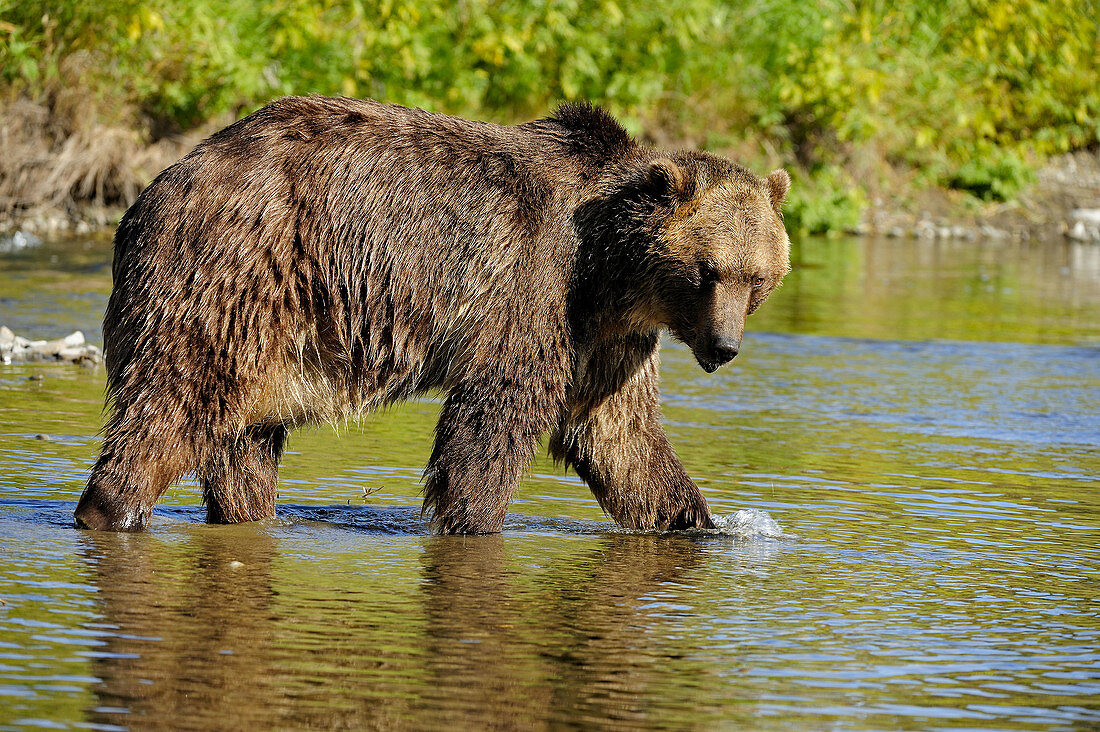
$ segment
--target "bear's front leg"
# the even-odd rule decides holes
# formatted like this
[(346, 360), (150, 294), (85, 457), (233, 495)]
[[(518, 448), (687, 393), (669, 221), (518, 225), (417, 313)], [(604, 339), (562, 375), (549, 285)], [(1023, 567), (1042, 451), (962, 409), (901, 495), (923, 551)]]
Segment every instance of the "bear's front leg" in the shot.
[(658, 392), (658, 356), (656, 336), (625, 338), (596, 351), (589, 362), (584, 383), (578, 386), (573, 408), (551, 439), (551, 451), (556, 459), (566, 461), (589, 486), (603, 509), (623, 527), (639, 530), (678, 530), (690, 528), (715, 528), (705, 498), (686, 472), (665, 435), (661, 421)]
[(432, 528), (442, 534), (496, 533), (501, 531), (507, 506), (514, 488), (531, 457), (538, 439), (548, 429), (559, 410), (551, 388), (544, 380), (482, 379), (476, 382), (462, 384), (452, 391), (444, 404), (437, 427), (434, 449), (426, 470), (424, 512), (430, 512)]

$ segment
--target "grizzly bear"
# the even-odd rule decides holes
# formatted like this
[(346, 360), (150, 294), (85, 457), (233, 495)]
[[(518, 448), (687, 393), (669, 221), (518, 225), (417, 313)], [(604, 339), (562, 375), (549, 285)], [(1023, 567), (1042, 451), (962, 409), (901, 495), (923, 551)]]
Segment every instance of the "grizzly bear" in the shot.
[(658, 395), (658, 343), (663, 328), (689, 347), (704, 371), (711, 372), (737, 355), (746, 320), (789, 271), (789, 242), (779, 212), (791, 181), (781, 169), (762, 179), (725, 159), (699, 152), (664, 153), (638, 144), (608, 113), (590, 104), (565, 104), (549, 117), (516, 126), (501, 126), (348, 98), (281, 98), (215, 134), (158, 176), (121, 219), (115, 238), (112, 290), (104, 323), (110, 413), (100, 454), (74, 514), (79, 527), (131, 531), (145, 527), (157, 498), (185, 472), (198, 475), (209, 522), (243, 522), (274, 516), (278, 465), (290, 430), (303, 424), (340, 420), (438, 388), (445, 396), (425, 477), (424, 506), (435, 530), (446, 533), (499, 533), (510, 497), (541, 436), (550, 432), (550, 453), (580, 474), (610, 517), (631, 530), (665, 530), (713, 526), (706, 501), (677, 458), (662, 429)]

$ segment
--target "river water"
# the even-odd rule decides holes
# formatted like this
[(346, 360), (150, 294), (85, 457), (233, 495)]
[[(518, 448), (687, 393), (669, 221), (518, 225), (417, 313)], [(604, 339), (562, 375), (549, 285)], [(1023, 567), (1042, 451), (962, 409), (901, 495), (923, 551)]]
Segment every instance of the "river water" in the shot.
[[(727, 526), (727, 534), (630, 534), (615, 529), (580, 482), (540, 456), (517, 492), (502, 536), (431, 537), (419, 515), (419, 472), (429, 452), (438, 401), (419, 400), (353, 425), (296, 432), (282, 472), (278, 519), (248, 525), (206, 527), (193, 481), (172, 489), (156, 510), (151, 531), (127, 536), (72, 529), (71, 514), (97, 448), (104, 372), (63, 365), (0, 366), (0, 729), (73, 727), (103, 729), (495, 728), (696, 729), (1094, 729), (1100, 726), (1100, 249), (1082, 246), (846, 240), (796, 242), (795, 272), (751, 322), (740, 357), (714, 375), (705, 375), (680, 345), (666, 344), (662, 386), (667, 429), (683, 461)], [(98, 322), (109, 291), (109, 242), (102, 239), (58, 242), (0, 257), (0, 321), (24, 336), (55, 337), (79, 328), (100, 343)]]

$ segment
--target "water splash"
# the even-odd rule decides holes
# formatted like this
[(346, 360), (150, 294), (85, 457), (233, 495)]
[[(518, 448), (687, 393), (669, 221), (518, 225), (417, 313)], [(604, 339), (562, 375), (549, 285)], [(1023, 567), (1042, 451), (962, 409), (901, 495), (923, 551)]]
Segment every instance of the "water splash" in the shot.
[(754, 539), (763, 538), (768, 539), (791, 538), (790, 534), (785, 533), (776, 520), (765, 511), (758, 509), (743, 509), (734, 513), (725, 515), (714, 515), (712, 519), (719, 534), (744, 539)]

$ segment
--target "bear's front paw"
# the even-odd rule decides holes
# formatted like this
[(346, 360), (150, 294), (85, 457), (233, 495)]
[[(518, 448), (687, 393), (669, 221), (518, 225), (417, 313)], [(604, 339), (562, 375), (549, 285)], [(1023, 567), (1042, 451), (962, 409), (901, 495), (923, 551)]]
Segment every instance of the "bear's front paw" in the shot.
[(685, 508), (671, 519), (668, 524), (667, 530), (674, 531), (679, 531), (689, 529), (716, 529), (715, 525), (712, 519), (708, 508), (705, 506), (690, 506)]

